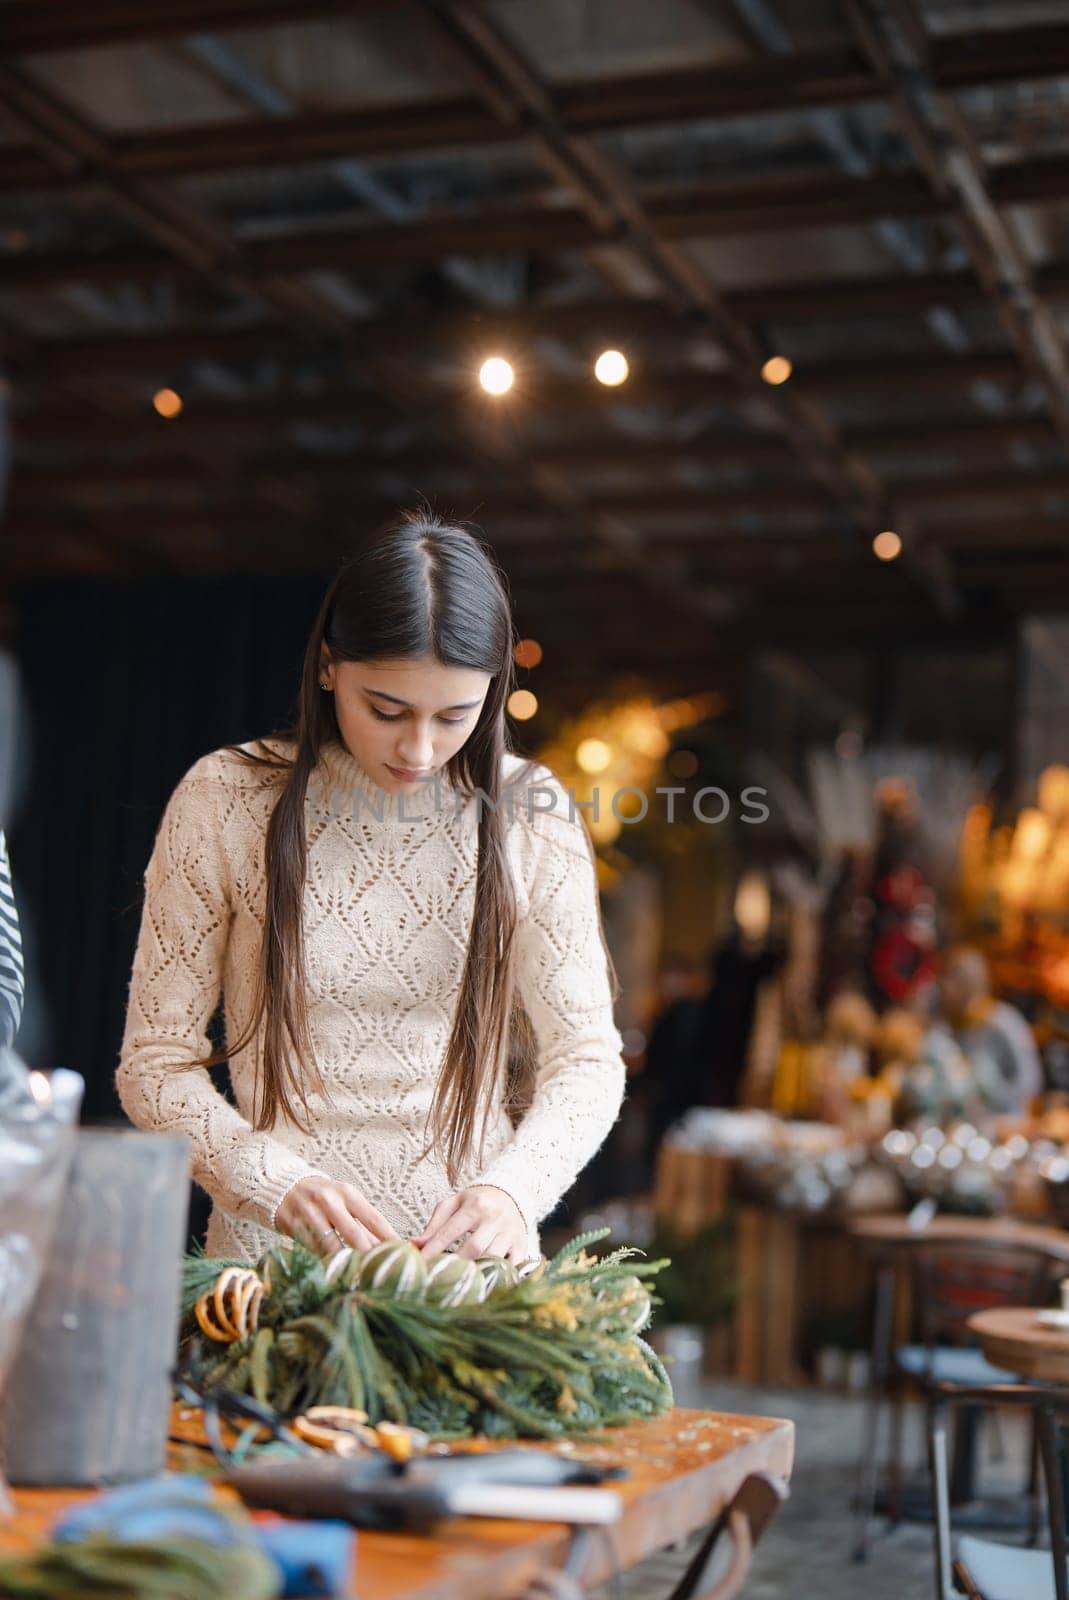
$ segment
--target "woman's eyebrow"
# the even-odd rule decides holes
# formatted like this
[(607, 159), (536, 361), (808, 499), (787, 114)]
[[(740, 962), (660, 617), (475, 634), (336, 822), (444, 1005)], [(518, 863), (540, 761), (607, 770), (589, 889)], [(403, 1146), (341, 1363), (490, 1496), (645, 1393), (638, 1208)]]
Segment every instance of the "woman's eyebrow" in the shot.
[[(398, 698), (378, 689), (369, 687), (365, 690), (366, 694), (375, 696), (407, 709), (412, 709), (411, 705)], [(443, 709), (452, 711), (472, 709), (480, 704), (479, 699), (469, 702), (455, 704)]]

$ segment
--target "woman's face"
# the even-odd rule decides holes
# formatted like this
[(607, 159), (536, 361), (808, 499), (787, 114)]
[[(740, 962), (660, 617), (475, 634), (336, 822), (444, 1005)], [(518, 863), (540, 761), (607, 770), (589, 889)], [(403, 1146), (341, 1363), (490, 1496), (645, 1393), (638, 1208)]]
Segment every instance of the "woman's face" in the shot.
[(433, 774), (441, 771), (473, 733), (491, 682), (491, 675), (478, 670), (445, 666), (432, 658), (383, 660), (371, 662), (334, 661), (324, 645), (319, 678), (333, 691), (338, 724), (345, 746), (378, 786), (390, 793), (417, 788)]

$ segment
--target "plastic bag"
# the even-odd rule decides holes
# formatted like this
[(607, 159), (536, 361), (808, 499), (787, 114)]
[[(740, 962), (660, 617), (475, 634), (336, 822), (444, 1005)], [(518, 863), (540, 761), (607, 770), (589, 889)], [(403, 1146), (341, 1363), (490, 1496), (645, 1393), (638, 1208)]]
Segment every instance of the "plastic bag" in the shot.
[[(61, 1069), (49, 1076), (28, 1072), (13, 1051), (0, 1051), (0, 1403), (47, 1257), (74, 1149), (84, 1081), (77, 1073)], [(5, 1480), (0, 1471), (0, 1514), (10, 1513), (12, 1507)]]

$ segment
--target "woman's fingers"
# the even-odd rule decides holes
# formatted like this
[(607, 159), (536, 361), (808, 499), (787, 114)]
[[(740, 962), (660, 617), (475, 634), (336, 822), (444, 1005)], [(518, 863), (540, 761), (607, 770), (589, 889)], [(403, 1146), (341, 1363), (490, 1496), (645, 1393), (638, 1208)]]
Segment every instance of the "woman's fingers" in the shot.
[(360, 1250), (370, 1249), (379, 1240), (363, 1223), (354, 1216), (347, 1203), (347, 1197), (337, 1192), (326, 1191), (320, 1198), (320, 1205), (327, 1218), (327, 1225), (332, 1229), (333, 1238), (322, 1239), (322, 1244), (329, 1252), (345, 1245)]
[(497, 1225), (475, 1229), (465, 1243), (457, 1248), (456, 1254), (472, 1260), (485, 1256), (504, 1256), (507, 1237)]
[(301, 1244), (320, 1254), (330, 1254), (345, 1244), (363, 1251), (383, 1240), (397, 1238), (396, 1232), (381, 1214), (354, 1185), (313, 1175), (302, 1181), (291, 1190), (277, 1216), (277, 1224)]
[(294, 1227), (293, 1236), (296, 1241), (315, 1253), (325, 1256), (333, 1253), (343, 1241), (336, 1223), (329, 1215), (325, 1205), (321, 1199), (320, 1203), (307, 1203), (302, 1207)]
[(474, 1221), (474, 1217), (468, 1217), (466, 1204), (462, 1196), (454, 1195), (439, 1203), (435, 1208), (422, 1235), (413, 1241), (425, 1256), (432, 1256), (440, 1253), (469, 1230)]
[(398, 1233), (378, 1210), (361, 1192), (350, 1185), (341, 1185), (343, 1201), (352, 1217), (380, 1241), (398, 1239)]

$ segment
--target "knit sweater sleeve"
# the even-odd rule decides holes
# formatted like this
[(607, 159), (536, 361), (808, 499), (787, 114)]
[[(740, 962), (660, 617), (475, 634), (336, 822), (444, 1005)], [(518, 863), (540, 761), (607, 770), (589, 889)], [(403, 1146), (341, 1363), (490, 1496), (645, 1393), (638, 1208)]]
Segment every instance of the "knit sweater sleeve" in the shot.
[(622, 1042), (614, 1023), (609, 970), (601, 935), (595, 862), (581, 817), (570, 817), (568, 798), (556, 778), (539, 777), (540, 807), (552, 792), (554, 809), (525, 817), (521, 809), (512, 832), (518, 907), (516, 974), (518, 992), (531, 1021), (538, 1046), (533, 1100), (508, 1144), (476, 1181), (497, 1186), (513, 1197), (530, 1229), (550, 1212), (600, 1146), (618, 1116), (624, 1093)]
[(220, 997), (233, 905), (232, 875), (225, 842), (226, 792), (209, 756), (196, 764), (177, 787), (166, 808), (145, 875), (143, 911), (133, 967), (117, 1082), (121, 1103), (133, 1123), (143, 1129), (186, 1134), (192, 1143), (193, 1177), (226, 1211), (272, 1228), (277, 1207), (292, 1186), (316, 1170), (271, 1134), (258, 1131), (216, 1090), (206, 1068), (180, 1069), (212, 1053), (209, 1026)]

